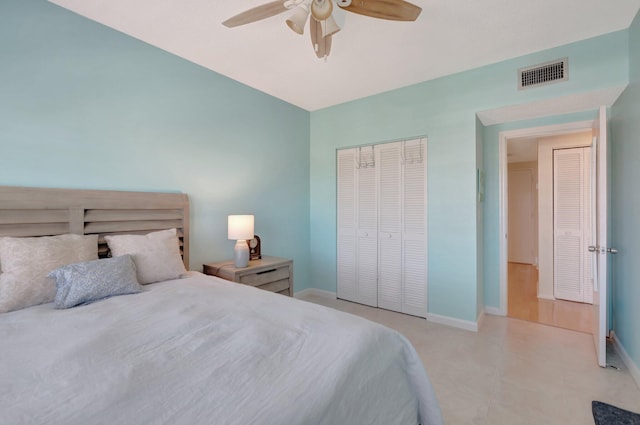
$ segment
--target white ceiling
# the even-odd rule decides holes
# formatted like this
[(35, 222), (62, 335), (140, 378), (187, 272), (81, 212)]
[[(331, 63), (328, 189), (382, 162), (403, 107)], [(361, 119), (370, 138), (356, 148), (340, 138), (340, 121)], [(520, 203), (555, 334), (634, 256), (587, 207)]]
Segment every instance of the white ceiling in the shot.
[(618, 30), (627, 28), (640, 7), (640, 0), (538, 0), (529, 2), (508, 0), (411, 0), (423, 9), (416, 22), (393, 22), (358, 15), (334, 8), (334, 16), (342, 30), (334, 35), (331, 54), (326, 62), (317, 58), (312, 49), (307, 27), (303, 36), (295, 34), (284, 22), (290, 12), (237, 28), (225, 28), (220, 22), (242, 11), (270, 1), (269, 0), (49, 0), (56, 4), (295, 105), (311, 111), (439, 77)]

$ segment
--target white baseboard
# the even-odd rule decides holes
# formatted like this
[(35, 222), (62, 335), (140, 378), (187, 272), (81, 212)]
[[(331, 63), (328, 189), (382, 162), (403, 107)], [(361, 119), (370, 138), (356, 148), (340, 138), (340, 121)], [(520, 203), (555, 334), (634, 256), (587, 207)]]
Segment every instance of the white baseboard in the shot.
[(334, 292), (313, 288), (308, 288), (294, 293), (294, 298), (303, 298), (307, 296), (314, 296), (323, 298), (334, 299), (334, 301), (337, 297), (336, 293)]
[(477, 318), (476, 323), (476, 328), (479, 330), (485, 317), (485, 309), (481, 310)]
[[(435, 314), (431, 313), (427, 313), (426, 319), (434, 323), (442, 324), (470, 331), (477, 332), (480, 324), (484, 317), (484, 310), (479, 315), (476, 322), (459, 319)], [(308, 296), (313, 296), (336, 300), (338, 295), (334, 292), (313, 288), (308, 288), (294, 293), (294, 298), (304, 298)]]
[(500, 316), (504, 316), (506, 315), (504, 312), (503, 313), (499, 307), (493, 307), (485, 306), (484, 309), (484, 313), (491, 315)]
[(469, 321), (436, 314), (432, 313), (427, 313), (426, 320), (435, 323), (442, 324), (470, 331), (477, 332), (478, 330), (478, 322)]
[(618, 339), (613, 330), (610, 334), (615, 349), (629, 370), (637, 386), (640, 388), (640, 370), (633, 360), (626, 351), (624, 347)]
[(549, 296), (543, 295), (538, 294), (537, 298), (542, 299), (553, 300), (557, 299), (553, 296)]

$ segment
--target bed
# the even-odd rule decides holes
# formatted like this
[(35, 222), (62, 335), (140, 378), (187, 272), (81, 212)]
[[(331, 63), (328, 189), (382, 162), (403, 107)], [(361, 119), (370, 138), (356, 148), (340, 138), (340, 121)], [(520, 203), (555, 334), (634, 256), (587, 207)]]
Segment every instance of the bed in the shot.
[[(0, 313), (0, 424), (352, 424), (443, 424), (434, 392), (421, 362), (411, 344), (399, 333), (361, 318), (320, 306), (186, 270), (179, 278), (156, 281), (131, 294), (101, 299), (69, 308), (58, 308), (61, 275), (56, 273), (56, 300)], [(188, 265), (189, 243), (189, 203), (185, 194), (0, 187), (0, 236), (26, 240), (72, 234), (95, 238), (99, 259), (80, 264), (100, 264), (121, 259), (114, 237), (142, 237), (173, 231), (177, 256)], [(9, 262), (0, 255), (0, 268), (6, 276)], [(140, 272), (137, 255), (133, 273)], [(68, 271), (73, 264), (60, 267)]]

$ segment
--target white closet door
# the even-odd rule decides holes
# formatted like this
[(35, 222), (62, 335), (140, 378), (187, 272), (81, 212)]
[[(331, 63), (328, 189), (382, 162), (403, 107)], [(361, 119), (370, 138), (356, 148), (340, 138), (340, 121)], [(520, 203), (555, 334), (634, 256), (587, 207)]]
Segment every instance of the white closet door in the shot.
[(379, 271), (378, 302), (380, 307), (426, 318), (427, 275), (426, 264), (426, 176), (424, 143), (419, 139), (409, 141), (383, 144), (377, 146), (379, 193)]
[(426, 318), (427, 304), (427, 262), (426, 221), (426, 156), (424, 140), (418, 139), (404, 142), (403, 191), (403, 232), (402, 236), (403, 242), (403, 275), (404, 279), (402, 312)]
[(401, 142), (378, 145), (376, 149), (379, 165), (378, 169), (379, 191), (379, 275), (378, 296), (379, 306), (386, 309), (397, 311), (402, 311), (403, 292), (402, 259), (402, 166), (401, 162), (402, 146)]
[(424, 139), (411, 140), (337, 151), (338, 253), (337, 289), (339, 298), (424, 317), (426, 313), (427, 281), (426, 256), (426, 162)]
[(357, 257), (356, 253), (357, 237), (356, 172), (356, 149), (350, 149), (337, 151), (337, 200), (338, 204), (337, 215), (337, 297), (343, 299), (357, 302), (356, 277), (356, 271)]
[(583, 177), (585, 164), (582, 148), (554, 150), (554, 297), (561, 299), (583, 302), (584, 298), (584, 260), (585, 242), (583, 237), (585, 224), (583, 220), (584, 196), (585, 191)]
[(377, 303), (378, 273), (378, 244), (377, 231), (378, 223), (377, 200), (376, 165), (376, 159), (373, 146), (358, 148), (357, 189), (357, 221), (358, 225), (357, 266), (357, 293), (356, 302), (376, 307)]

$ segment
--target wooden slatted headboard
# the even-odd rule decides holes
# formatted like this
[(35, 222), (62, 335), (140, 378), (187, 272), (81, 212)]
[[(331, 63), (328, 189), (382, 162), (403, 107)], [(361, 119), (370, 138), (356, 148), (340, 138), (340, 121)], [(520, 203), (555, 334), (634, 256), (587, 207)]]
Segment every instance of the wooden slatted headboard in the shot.
[(39, 188), (0, 186), (0, 236), (24, 237), (39, 236), (50, 236), (68, 233), (81, 234), (99, 234), (99, 257), (107, 257), (109, 253), (104, 236), (115, 234), (146, 234), (153, 231), (176, 228), (180, 239), (181, 250), (185, 266), (189, 269), (189, 203), (187, 194), (178, 193), (138, 192)]

